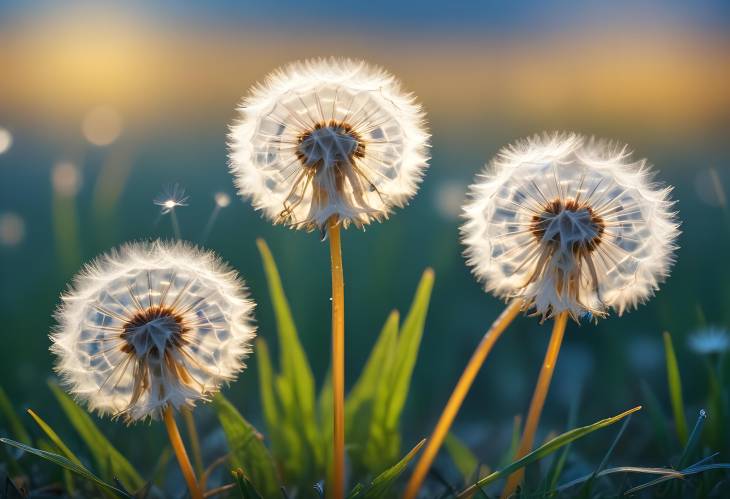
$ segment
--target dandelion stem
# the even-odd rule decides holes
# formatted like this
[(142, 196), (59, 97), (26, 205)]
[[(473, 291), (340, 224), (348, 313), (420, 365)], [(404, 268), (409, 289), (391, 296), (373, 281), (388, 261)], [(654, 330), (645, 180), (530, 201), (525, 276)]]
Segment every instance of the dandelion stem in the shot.
[(417, 464), (408, 484), (404, 495), (404, 499), (411, 499), (415, 498), (470, 388), (476, 376), (493, 346), (507, 327), (515, 318), (521, 310), (522, 301), (516, 300), (510, 304), (494, 322), (490, 328), (485, 334), (471, 357), (449, 399), (430, 438), (426, 447)]
[(203, 495), (198, 486), (197, 480), (186, 451), (177, 426), (175, 421), (172, 407), (168, 405), (164, 411), (164, 420), (168, 435), (183, 475), (188, 486), (192, 499), (202, 499)]
[(200, 442), (193, 415), (192, 409), (185, 406), (181, 410), (187, 429), (189, 439), (192, 452), (195, 472), (199, 476), (203, 475), (204, 470), (201, 449)]
[[(542, 411), (561, 346), (568, 318), (568, 311), (560, 313), (555, 320), (549, 344), (530, 405), (521, 441), (515, 459), (520, 459), (531, 451)], [(501, 496), (504, 499), (512, 495), (524, 477), (524, 468), (510, 475)]]
[(333, 426), (333, 440), (334, 444), (332, 484), (328, 496), (337, 499), (344, 498), (345, 450), (344, 409), (344, 383), (345, 379), (344, 338), (344, 283), (341, 251), (340, 228), (337, 218), (333, 216), (329, 223), (329, 235), (331, 259), (332, 289), (332, 366), (333, 410), (334, 417)]

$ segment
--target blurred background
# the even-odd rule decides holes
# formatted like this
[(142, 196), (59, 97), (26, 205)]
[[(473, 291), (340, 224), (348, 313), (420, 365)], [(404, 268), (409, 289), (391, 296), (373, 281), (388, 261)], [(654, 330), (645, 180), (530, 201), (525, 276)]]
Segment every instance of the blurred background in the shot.
[[(730, 324), (730, 224), (726, 189), (730, 181), (730, 4), (724, 1), (494, 2), (264, 2), (213, 1), (182, 5), (177, 2), (0, 2), (0, 382), (18, 407), (32, 407), (60, 427), (66, 426), (44, 382), (53, 375), (48, 336), (60, 292), (85, 261), (127, 240), (173, 236), (171, 221), (152, 201), (167, 185), (180, 184), (189, 196), (188, 206), (176, 210), (183, 238), (201, 244), (214, 210), (217, 217), (206, 242), (244, 275), (257, 302), (258, 332), (276, 347), (273, 315), (255, 239), (265, 237), (276, 257), (306, 351), (320, 384), (329, 365), (329, 251), (316, 235), (273, 227), (235, 194), (226, 164), (226, 133), (240, 98), (273, 68), (299, 58), (336, 55), (364, 58), (395, 72), (425, 107), (433, 136), (431, 167), (416, 198), (387, 222), (344, 233), (348, 376), (355, 379), (390, 309), (406, 310), (422, 270), (434, 267), (436, 284), (404, 421), (404, 448), (429, 433), (470, 353), (504, 305), (482, 291), (465, 266), (458, 235), (460, 205), (475, 174), (505, 143), (544, 130), (572, 130), (623, 141), (656, 166), (660, 180), (673, 185), (683, 231), (674, 273), (655, 298), (637, 311), (594, 324), (569, 325), (541, 429), (564, 430), (570, 405), (580, 400), (579, 425), (612, 415), (644, 402), (643, 381), (669, 411), (661, 332), (673, 333), (690, 414), (705, 405), (707, 380), (702, 358), (688, 347), (687, 338), (700, 327)], [(526, 410), (550, 331), (533, 318), (519, 318), (496, 347), (460, 413), (455, 430), (484, 461), (493, 462), (508, 448), (513, 416)], [(254, 353), (248, 370), (225, 392), (251, 421), (261, 423)], [(130, 434), (152, 439), (163, 438), (156, 425), (126, 428), (105, 421), (104, 428), (134, 462), (154, 461)], [(645, 445), (639, 422), (631, 448), (620, 449), (627, 461), (643, 452), (645, 465), (667, 465), (658, 449)], [(581, 446), (579, 455), (592, 456), (591, 444)], [(599, 458), (608, 445), (595, 444)]]

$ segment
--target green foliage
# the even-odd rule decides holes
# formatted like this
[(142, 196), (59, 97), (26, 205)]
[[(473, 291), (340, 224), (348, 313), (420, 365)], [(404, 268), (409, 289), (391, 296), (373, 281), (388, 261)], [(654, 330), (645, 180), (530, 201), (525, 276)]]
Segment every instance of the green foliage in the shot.
[(263, 438), (240, 414), (231, 403), (219, 393), (213, 400), (220, 422), (227, 439), (233, 466), (245, 470), (248, 477), (245, 482), (250, 481), (250, 485), (257, 490), (262, 492), (265, 497), (272, 497), (278, 493), (280, 486), (275, 465), (269, 452), (263, 443)]
[(143, 487), (145, 483), (141, 476), (129, 462), (111, 443), (100, 431), (86, 411), (79, 406), (54, 382), (50, 380), (49, 385), (67, 417), (87, 446), (93, 457), (96, 467), (100, 472), (101, 476), (108, 480), (115, 478), (119, 480), (123, 486), (129, 490), (137, 490)]
[(92, 473), (82, 465), (75, 463), (63, 456), (50, 452), (38, 449), (10, 439), (0, 438), (0, 442), (14, 447), (53, 463), (87, 480), (119, 497), (132, 497), (124, 491), (104, 481)]
[[(311, 484), (326, 474), (332, 431), (331, 425), (332, 395), (329, 379), (323, 386), (318, 398), (314, 397), (314, 382), (310, 366), (299, 339), (276, 264), (266, 243), (259, 239), (258, 245), (263, 261), (277, 322), (281, 372), (275, 372), (266, 341), (259, 339), (256, 344), (262, 405), (267, 428), (271, 437), (274, 456), (281, 462), (287, 483)], [(399, 459), (401, 442), (399, 423), (406, 400), (423, 332), (435, 274), (429, 269), (424, 272), (403, 325), (399, 325), (399, 312), (393, 311), (388, 317), (362, 372), (347, 397), (345, 410), (348, 450), (355, 476), (376, 475)]]
[(515, 461), (501, 470), (496, 471), (485, 477), (478, 480), (475, 484), (461, 492), (458, 497), (468, 497), (479, 489), (484, 487), (495, 481), (508, 476), (514, 472), (554, 452), (562, 447), (595, 431), (615, 423), (641, 409), (639, 406), (613, 417), (604, 419), (590, 425), (574, 429), (564, 433), (552, 439), (523, 457)]
[(682, 445), (686, 444), (688, 436), (687, 424), (682, 395), (682, 391), (681, 378), (671, 336), (668, 332), (664, 332), (663, 335), (668, 383), (672, 408), (674, 416), (675, 426), (678, 438)]

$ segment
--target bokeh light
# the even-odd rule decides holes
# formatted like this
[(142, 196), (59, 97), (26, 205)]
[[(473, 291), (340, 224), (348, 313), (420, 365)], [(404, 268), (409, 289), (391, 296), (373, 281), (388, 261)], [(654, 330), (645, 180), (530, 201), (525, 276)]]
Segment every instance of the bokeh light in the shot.
[(214, 197), (216, 205), (222, 208), (229, 206), (231, 200), (230, 195), (224, 192), (217, 192)]
[(466, 192), (467, 188), (466, 184), (453, 181), (448, 181), (441, 184), (437, 187), (435, 203), (437, 209), (439, 213), (444, 219), (451, 220), (455, 220), (459, 218), (461, 211), (461, 207), (466, 198)]
[(69, 197), (75, 196), (81, 188), (82, 182), (82, 176), (78, 167), (73, 163), (69, 161), (61, 161), (54, 166), (52, 172), (52, 184), (55, 192), (62, 196)]
[(5, 212), (0, 214), (0, 245), (7, 246), (16, 246), (22, 242), (25, 236), (25, 222), (21, 216), (12, 212)]
[(106, 146), (111, 144), (117, 140), (122, 130), (122, 118), (118, 111), (111, 107), (107, 106), (99, 106), (89, 111), (85, 116), (82, 123), (82, 131), (86, 140), (95, 145), (100, 146)]
[(7, 152), (10, 148), (12, 144), (13, 140), (12, 134), (7, 129), (0, 127), (0, 154)]

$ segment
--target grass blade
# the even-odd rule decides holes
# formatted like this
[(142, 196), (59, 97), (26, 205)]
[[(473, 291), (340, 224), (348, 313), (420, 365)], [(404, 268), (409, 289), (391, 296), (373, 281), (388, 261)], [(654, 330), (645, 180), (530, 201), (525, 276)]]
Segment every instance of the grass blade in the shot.
[(600, 472), (604, 469), (614, 450), (624, 433), (631, 419), (631, 415), (629, 415), (623, 422), (617, 434), (599, 465), (587, 481), (582, 490), (583, 497), (590, 498), (592, 486)]
[(276, 264), (269, 248), (263, 239), (258, 239), (257, 244), (262, 260), (276, 319), (280, 354), (279, 365), (282, 381), (275, 385), (284, 390), (286, 397), (282, 397), (282, 412), (287, 421), (281, 423), (285, 426), (290, 426), (297, 429), (290, 435), (301, 440), (296, 446), (304, 450), (307, 454), (297, 461), (289, 461), (294, 467), (293, 472), (305, 479), (309, 479), (323, 467), (324, 457), (318, 436), (315, 409), (316, 398), (314, 377), (305, 352), (301, 344)]
[(29, 446), (32, 442), (31, 438), (20, 419), (17, 415), (14, 408), (2, 386), (0, 386), (0, 412), (5, 418), (8, 423), (12, 435), (19, 441)]
[[(572, 446), (572, 444), (567, 444), (556, 460), (552, 464), (549, 471), (546, 482), (547, 490), (544, 492), (555, 490), (556, 487), (566, 463)], [(575, 426), (577, 421), (578, 409), (580, 405), (580, 396), (577, 396), (573, 401), (570, 408), (567, 428), (569, 429)]]
[(393, 455), (397, 456), (398, 450), (384, 454), (382, 449), (386, 447), (388, 439), (385, 423), (388, 395), (390, 391), (388, 375), (393, 364), (398, 338), (399, 314), (396, 310), (389, 315), (374, 347), (358, 380), (348, 395), (345, 411), (347, 438), (350, 443), (349, 453), (357, 473), (364, 472), (377, 473), (394, 460)]
[[(479, 461), (469, 448), (460, 440), (450, 432), (447, 435), (444, 441), (444, 446), (456, 467), (459, 471), (463, 479), (464, 484), (474, 480), (475, 474), (479, 465)], [(481, 478), (476, 476), (476, 479)]]
[(706, 410), (700, 410), (696, 423), (684, 449), (678, 465), (678, 468), (682, 469), (687, 465), (701, 437), (703, 427), (707, 418)]
[(36, 423), (61, 453), (66, 456), (69, 460), (78, 465), (82, 466), (81, 462), (66, 445), (52, 428), (32, 410), (28, 408), (27, 413), (33, 418)]
[(351, 498), (374, 499), (378, 499), (391, 496), (390, 492), (395, 482), (405, 470), (408, 465), (425, 443), (426, 439), (423, 439), (405, 456), (397, 463), (380, 474), (375, 478), (367, 488), (362, 488), (358, 489), (350, 496)]
[(259, 493), (245, 475), (241, 468), (236, 468), (232, 473), (237, 485), (240, 496), (244, 499), (263, 499)]
[(687, 422), (683, 403), (681, 379), (677, 361), (672, 342), (671, 335), (666, 330), (663, 334), (663, 338), (665, 351), (667, 375), (670, 393), (670, 398), (673, 411), (677, 435), (681, 444), (686, 446), (688, 435)]
[(101, 432), (88, 414), (80, 407), (53, 381), (49, 381), (50, 388), (69, 420), (88, 447), (100, 472), (105, 479), (117, 478), (127, 490), (137, 490), (144, 486), (145, 482), (129, 462), (111, 443)]
[(471, 486), (459, 493), (458, 498), (469, 497), (479, 489), (503, 477), (509, 476), (513, 472), (554, 452), (560, 448), (597, 430), (613, 424), (634, 413), (640, 410), (642, 406), (638, 406), (616, 416), (601, 420), (588, 426), (580, 427), (562, 434), (553, 439), (516, 461), (506, 467), (491, 474), (481, 479)]
[(409, 311), (402, 326), (398, 340), (395, 358), (390, 382), (391, 394), (386, 415), (386, 424), (390, 427), (397, 427), (409, 390), (412, 374), (416, 361), (424, 328), (434, 281), (434, 271), (429, 268), (424, 271)]
[(216, 410), (229, 446), (233, 466), (246, 470), (247, 475), (254, 487), (266, 497), (272, 497), (278, 494), (280, 487), (276, 469), (272, 458), (268, 450), (262, 442), (258, 433), (241, 415), (231, 403), (219, 393), (212, 401)]
[(0, 438), (0, 442), (12, 446), (60, 466), (85, 479), (101, 487), (118, 496), (132, 498), (126, 492), (114, 486), (107, 483), (92, 473), (86, 468), (75, 463), (63, 456), (50, 452), (37, 449), (19, 442), (4, 438)]
[(651, 481), (633, 488), (625, 492), (624, 495), (630, 495), (645, 489), (676, 478), (684, 478), (691, 475), (708, 471), (720, 469), (730, 469), (730, 463), (718, 463), (716, 464), (712, 464), (700, 466), (694, 466), (681, 471), (676, 471), (670, 474), (670, 473)]

